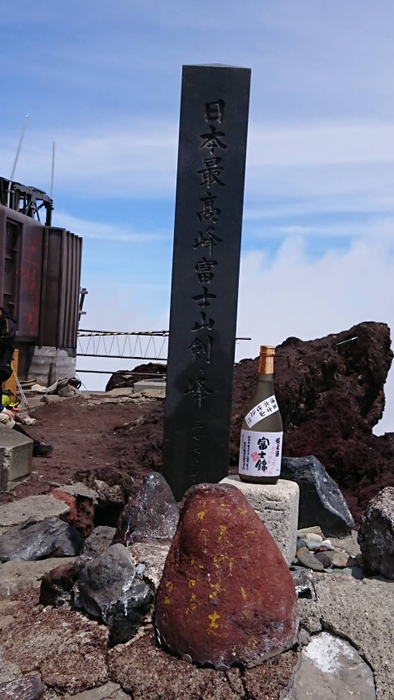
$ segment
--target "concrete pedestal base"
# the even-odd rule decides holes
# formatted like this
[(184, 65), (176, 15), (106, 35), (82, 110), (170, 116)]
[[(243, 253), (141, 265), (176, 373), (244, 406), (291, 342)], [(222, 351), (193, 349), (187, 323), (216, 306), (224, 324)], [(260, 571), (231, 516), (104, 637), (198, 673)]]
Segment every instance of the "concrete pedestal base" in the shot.
[(33, 441), (14, 430), (0, 424), (0, 491), (6, 491), (10, 482), (30, 474), (32, 465), (32, 457)]
[(299, 486), (294, 482), (279, 479), (277, 485), (265, 485), (242, 482), (237, 475), (230, 475), (219, 483), (236, 486), (243, 494), (264, 523), (275, 541), (287, 564), (290, 564), (296, 553), (296, 544), (298, 520), (299, 498)]

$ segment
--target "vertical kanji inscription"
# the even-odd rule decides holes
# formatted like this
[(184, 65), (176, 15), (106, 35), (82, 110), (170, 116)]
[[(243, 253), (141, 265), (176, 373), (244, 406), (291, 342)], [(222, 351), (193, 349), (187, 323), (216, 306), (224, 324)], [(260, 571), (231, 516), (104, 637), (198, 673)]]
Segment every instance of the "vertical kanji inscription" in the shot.
[(195, 483), (220, 481), (228, 472), (232, 391), (243, 201), (250, 79), (250, 69), (216, 66), (183, 66), (175, 223), (169, 347), (163, 457), (163, 473), (178, 500), (188, 488)]

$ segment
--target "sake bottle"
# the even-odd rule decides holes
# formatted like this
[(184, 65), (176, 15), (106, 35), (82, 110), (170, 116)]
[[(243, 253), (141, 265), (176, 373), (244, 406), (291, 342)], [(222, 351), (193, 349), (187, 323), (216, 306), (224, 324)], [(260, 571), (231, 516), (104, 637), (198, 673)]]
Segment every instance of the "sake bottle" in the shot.
[(241, 431), (239, 465), (239, 476), (242, 481), (256, 483), (275, 484), (280, 476), (283, 434), (283, 425), (277, 402), (275, 397), (273, 380), (275, 347), (271, 346), (261, 346), (260, 349), (258, 385), (242, 424)]

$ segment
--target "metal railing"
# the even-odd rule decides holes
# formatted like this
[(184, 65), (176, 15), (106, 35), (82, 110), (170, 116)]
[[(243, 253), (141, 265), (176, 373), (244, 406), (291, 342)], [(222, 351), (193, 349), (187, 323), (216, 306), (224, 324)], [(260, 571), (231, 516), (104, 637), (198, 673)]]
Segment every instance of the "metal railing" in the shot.
[[(158, 362), (167, 362), (169, 330), (155, 331), (125, 332), (90, 330), (79, 329), (77, 336), (77, 357), (86, 357), (140, 360)], [(86, 372), (112, 374), (103, 370), (88, 370), (84, 369), (76, 371)], [(251, 338), (236, 338), (236, 341), (252, 340)]]
[(167, 361), (168, 341), (169, 331), (163, 331), (121, 332), (111, 331), (82, 330), (78, 330), (77, 345), (77, 356), (122, 359), (136, 359), (150, 361)]

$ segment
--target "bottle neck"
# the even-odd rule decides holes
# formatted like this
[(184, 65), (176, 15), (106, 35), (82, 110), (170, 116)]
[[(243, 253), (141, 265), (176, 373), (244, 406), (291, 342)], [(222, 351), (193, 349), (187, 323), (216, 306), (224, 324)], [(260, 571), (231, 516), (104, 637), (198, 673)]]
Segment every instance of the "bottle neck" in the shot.
[(268, 354), (260, 353), (258, 373), (260, 375), (273, 375), (274, 371), (274, 354)]
[(273, 383), (274, 375), (272, 374), (263, 373), (258, 375), (258, 382), (262, 382)]

